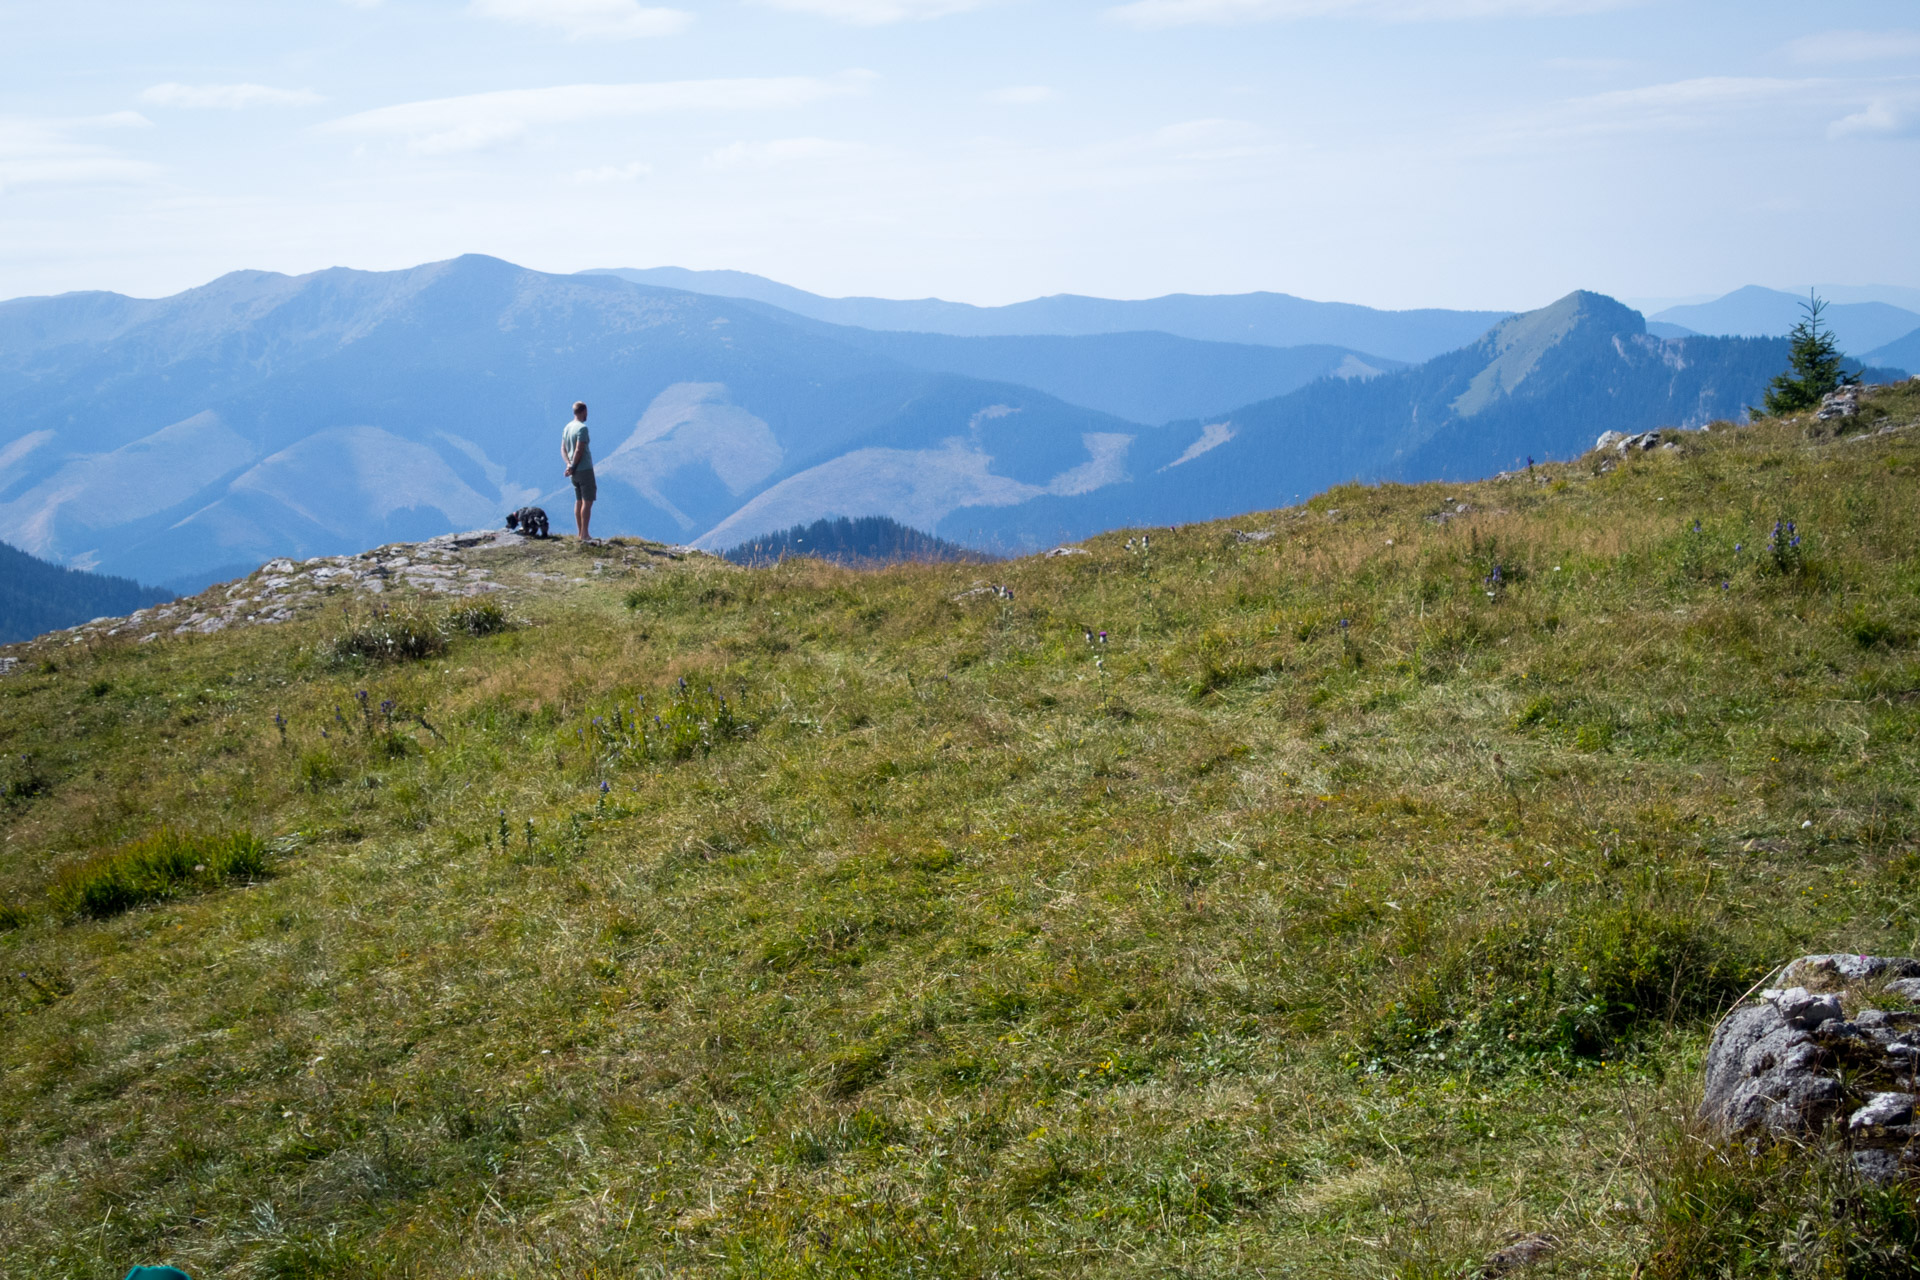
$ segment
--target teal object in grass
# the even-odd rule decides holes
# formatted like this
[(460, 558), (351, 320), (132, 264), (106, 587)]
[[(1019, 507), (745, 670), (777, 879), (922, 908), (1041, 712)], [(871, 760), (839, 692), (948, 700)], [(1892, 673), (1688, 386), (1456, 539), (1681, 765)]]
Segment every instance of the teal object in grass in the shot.
[(133, 1266), (123, 1280), (193, 1280), (188, 1274), (172, 1266)]

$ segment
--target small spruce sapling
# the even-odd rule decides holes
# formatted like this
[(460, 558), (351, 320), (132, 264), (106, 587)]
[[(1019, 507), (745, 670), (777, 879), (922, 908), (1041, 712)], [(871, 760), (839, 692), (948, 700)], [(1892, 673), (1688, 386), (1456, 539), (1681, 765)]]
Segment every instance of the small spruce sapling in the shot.
[(1803, 307), (1805, 316), (1790, 332), (1790, 368), (1773, 378), (1765, 397), (1765, 416), (1778, 416), (1795, 413), (1818, 406), (1823, 397), (1842, 386), (1859, 384), (1859, 377), (1844, 368), (1843, 357), (1833, 333), (1821, 320), (1828, 304), (1810, 291), (1809, 300)]

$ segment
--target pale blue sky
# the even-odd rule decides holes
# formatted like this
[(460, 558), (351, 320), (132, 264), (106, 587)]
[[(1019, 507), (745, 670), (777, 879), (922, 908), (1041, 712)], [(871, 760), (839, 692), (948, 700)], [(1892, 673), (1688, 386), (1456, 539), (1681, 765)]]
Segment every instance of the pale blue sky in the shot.
[(0, 297), (86, 288), (165, 294), (237, 268), (399, 267), (474, 250), (546, 270), (669, 264), (751, 270), (824, 293), (946, 297), (989, 304), (1062, 291), (1125, 297), (1264, 289), (1385, 306), (1529, 307), (1581, 286), (1628, 297), (1713, 295), (1745, 283), (1920, 282), (1920, 7), (1911, 0), (1141, 0), (659, 0), (147, 0), (0, 1)]

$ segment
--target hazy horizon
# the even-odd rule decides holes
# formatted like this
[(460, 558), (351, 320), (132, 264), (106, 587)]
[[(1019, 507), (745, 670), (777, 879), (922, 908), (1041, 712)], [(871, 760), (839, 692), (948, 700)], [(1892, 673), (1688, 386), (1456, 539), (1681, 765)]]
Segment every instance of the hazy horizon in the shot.
[(298, 274), (336, 264), (387, 270), (479, 251), (545, 271), (651, 264), (750, 271), (827, 296), (938, 297), (988, 306), (1064, 292), (1115, 298), (1270, 291), (1384, 307), (1523, 308), (1583, 287), (1622, 297), (1713, 297), (1750, 282), (1831, 279), (1840, 260), (1889, 285), (1920, 285), (1920, 250), (1905, 231), (1920, 188), (1920, 30), (1909, 3), (1851, 0), (1825, 6), (1614, 0), (796, 0), (649, 6), (630, 0), (324, 0), (267, 9), (220, 0), (127, 7), (82, 0), (62, 8), (6, 4), (0, 124), (0, 297), (94, 288), (157, 297), (244, 267)]
[[(1829, 302), (1875, 299), (1911, 309), (1920, 305), (1920, 290), (1907, 286), (1883, 284), (1772, 284), (1756, 281), (1746, 281), (1735, 289), (1752, 285), (1800, 295), (1812, 290)], [(1608, 295), (1650, 317), (1657, 312), (1670, 307), (1700, 304), (1716, 300), (1734, 289), (1715, 294), (1639, 297)], [(959, 298), (947, 298), (925, 293), (902, 292), (893, 294), (843, 295), (820, 295), (829, 298), (865, 297), (893, 301), (914, 301), (937, 300), (986, 307), (1004, 306), (1049, 297), (1066, 296), (1035, 294), (1016, 296), (999, 302), (975, 303)], [(133, 293), (126, 290), (105, 290), (137, 298), (155, 300), (205, 285), (225, 275), (274, 269), (242, 265), (166, 293)], [(425, 262), (393, 267), (368, 268), (342, 262), (297, 272), (278, 272), (290, 276), (303, 276), (334, 269), (362, 271), (402, 271), (429, 264)], [(1171, 295), (1208, 296), (1196, 290), (1174, 289), (1162, 294), (1127, 296), (1111, 295), (1082, 295), (1114, 301), (1146, 301)], [(641, 270), (666, 269), (737, 271), (737, 268), (686, 268), (677, 263), (656, 263), (636, 268)], [(1529, 310), (1551, 299), (1530, 299), (1520, 304), (1489, 309), (1515, 311)], [(56, 296), (48, 294), (0, 295), (0, 303), (37, 297)], [(1442, 304), (1415, 302), (1403, 307), (1381, 309), (1406, 310), (1442, 307)], [(1307, 301), (1350, 303), (1355, 299), (1343, 297), (1308, 298)], [(794, 286), (792, 281), (762, 276), (778, 284)], [(600, 267), (577, 269), (587, 272), (614, 268), (604, 264)], [(1247, 289), (1243, 293), (1268, 292), (1282, 293), (1287, 291)], [(463, 255), (455, 254), (435, 261), (448, 261)], [(619, 264), (624, 268), (634, 264)]]

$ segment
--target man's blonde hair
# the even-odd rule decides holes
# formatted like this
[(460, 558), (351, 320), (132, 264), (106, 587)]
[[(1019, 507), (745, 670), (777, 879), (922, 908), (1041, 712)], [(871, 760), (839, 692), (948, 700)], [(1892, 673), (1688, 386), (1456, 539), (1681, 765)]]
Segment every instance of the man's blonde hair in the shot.
[(573, 410), (576, 415), (582, 411), (587, 409), (587, 404), (583, 401), (576, 401), (573, 406)]

